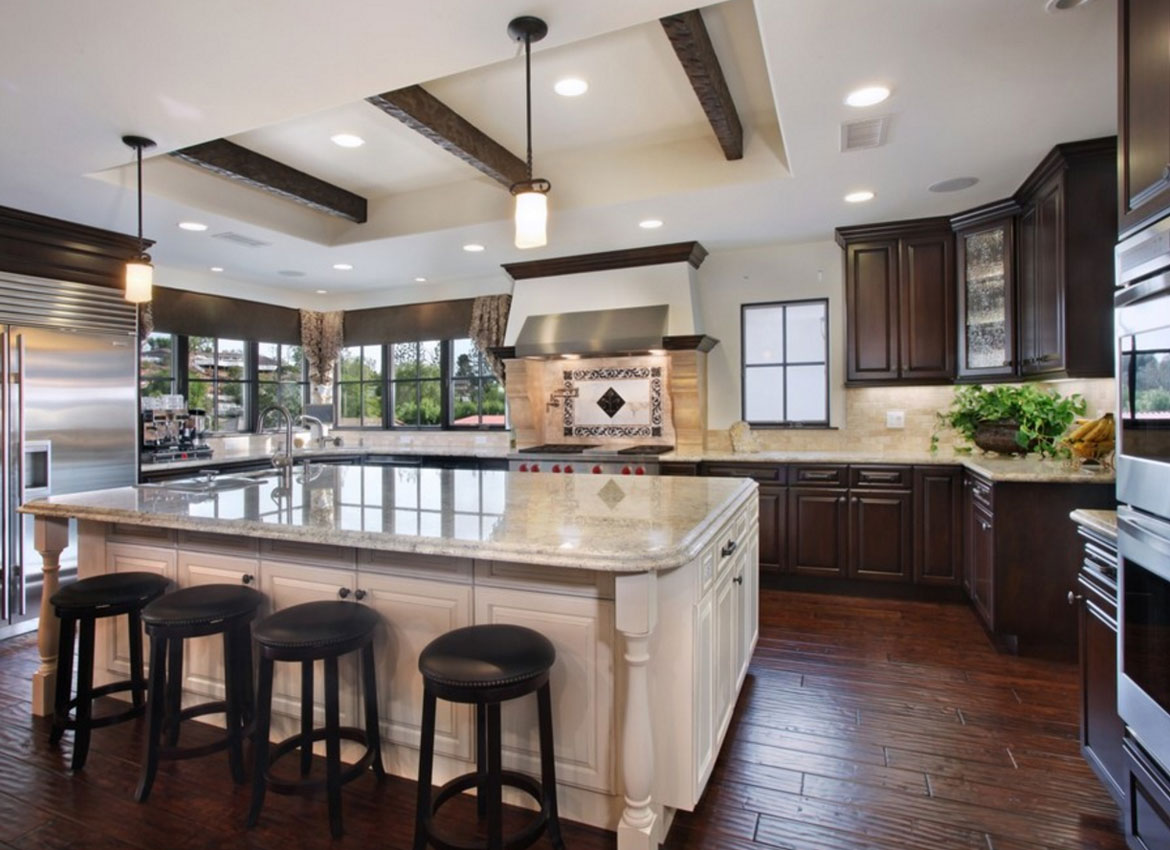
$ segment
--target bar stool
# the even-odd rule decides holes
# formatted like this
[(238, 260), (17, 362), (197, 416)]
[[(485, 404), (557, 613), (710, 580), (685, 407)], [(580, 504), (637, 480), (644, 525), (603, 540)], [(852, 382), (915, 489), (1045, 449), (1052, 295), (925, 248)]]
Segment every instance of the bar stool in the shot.
[[(326, 787), (331, 834), (336, 838), (342, 835), (341, 786), (361, 776), (370, 766), (380, 782), (385, 776), (381, 755), (373, 645), (374, 632), (380, 621), (378, 615), (366, 606), (352, 602), (324, 601), (299, 604), (274, 613), (256, 626), (252, 635), (261, 652), (255, 732), (255, 760), (252, 802), (247, 821), (248, 828), (257, 825), (267, 787), (278, 793), (299, 793)], [(301, 732), (275, 744), (269, 757), (269, 742), (274, 665), (276, 661), (301, 662)], [(338, 657), (360, 649), (361, 675), (364, 694), (365, 729), (339, 726), (339, 696)], [(325, 728), (313, 729), (313, 669), (315, 660), (324, 660)], [(284, 781), (273, 778), (271, 768), (277, 760), (299, 747), (301, 780)], [(322, 740), (326, 743), (326, 779), (309, 780), (313, 742)], [(341, 739), (356, 741), (367, 748), (361, 759), (342, 772), (340, 758)]]
[[(555, 849), (564, 850), (557, 809), (551, 698), (548, 676), (557, 656), (553, 645), (546, 637), (531, 629), (514, 625), (494, 624), (458, 628), (435, 639), (420, 653), (419, 668), (425, 680), (414, 850), (424, 850), (429, 844), (439, 848), (482, 848), (488, 850), (528, 847), (544, 832)], [(431, 798), (436, 706), (436, 698), (477, 705), (477, 770), (450, 780)], [(541, 763), (541, 783), (526, 775), (502, 769), (500, 703), (533, 693), (537, 693)], [(444, 803), (469, 788), (476, 787), (479, 818), (488, 820), (488, 837), (485, 843), (456, 842), (436, 829), (433, 818)], [(502, 825), (502, 785), (521, 789), (542, 804), (536, 817), (519, 831), (504, 837)]]
[[(230, 584), (210, 584), (181, 589), (157, 599), (142, 609), (141, 618), (151, 642), (148, 733), (147, 748), (135, 797), (141, 803), (148, 798), (160, 761), (188, 759), (228, 750), (231, 775), (238, 785), (246, 781), (243, 765), (242, 740), (252, 715), (252, 665), (249, 627), (264, 599), (262, 594), (247, 586)], [(184, 708), (181, 703), (183, 683), (183, 651), (185, 638), (223, 634), (225, 692), (223, 700), (206, 702)], [(199, 746), (182, 748), (178, 746), (181, 721), (214, 713), (224, 713), (226, 730), (223, 739)]]
[[(67, 729), (75, 730), (72, 769), (76, 771), (83, 768), (87, 758), (91, 731), (140, 716), (143, 712), (146, 686), (143, 670), (140, 612), (145, 605), (163, 594), (171, 583), (164, 577), (150, 572), (123, 572), (105, 574), (83, 579), (60, 588), (50, 599), (59, 620), (59, 643), (53, 721), (49, 743), (56, 746)], [(93, 669), (96, 619), (128, 614), (130, 662), (130, 679), (93, 688)], [(130, 690), (133, 704), (130, 709), (96, 718), (91, 717), (94, 698)], [(77, 667), (77, 696), (71, 700), (75, 635), (79, 624), (80, 628)], [(70, 709), (75, 709), (74, 718), (70, 717)]]

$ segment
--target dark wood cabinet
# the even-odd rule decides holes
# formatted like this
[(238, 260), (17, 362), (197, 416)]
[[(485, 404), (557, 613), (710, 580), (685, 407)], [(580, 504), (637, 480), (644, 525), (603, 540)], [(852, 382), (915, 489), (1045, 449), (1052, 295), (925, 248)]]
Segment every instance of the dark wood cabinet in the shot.
[(971, 601), (987, 629), (992, 632), (996, 631), (995, 610), (995, 540), (993, 515), (973, 502), (967, 525), (968, 538), (967, 547), (969, 565), (967, 569)]
[(1016, 273), (1015, 232), (1019, 208), (1013, 199), (987, 205), (952, 218), (951, 222), (956, 234), (958, 320), (957, 329), (957, 373), (959, 378), (980, 380), (1014, 375), (1017, 360), (1015, 283)]
[(787, 549), (787, 571), (797, 575), (825, 577), (845, 577), (847, 568), (848, 526), (847, 489), (832, 487), (816, 488), (810, 487), (792, 487), (788, 492)]
[(1170, 0), (1119, 0), (1119, 60), (1117, 184), (1118, 233), (1126, 235), (1170, 210), (1170, 50)]
[(845, 274), (847, 317), (846, 381), (855, 384), (903, 382), (912, 383), (948, 381), (955, 375), (954, 237), (948, 220), (939, 218), (837, 229), (835, 238), (845, 251)]
[(949, 586), (956, 586), (960, 583), (963, 539), (962, 471), (960, 467), (939, 466), (935, 467), (921, 466), (913, 470), (913, 513), (912, 524), (914, 537), (913, 568), (914, 581), (921, 584)]
[(787, 488), (761, 484), (759, 494), (759, 569), (766, 573), (779, 573), (784, 570), (786, 553), (784, 543), (786, 538), (787, 504)]
[(912, 495), (909, 491), (877, 490), (870, 492), (851, 491), (849, 498), (849, 552), (847, 573), (850, 578), (885, 581), (908, 582), (912, 576)]
[(1122, 748), (1125, 726), (1117, 712), (1117, 651), (1116, 584), (1107, 583), (1087, 567), (1078, 579), (1078, 587), (1071, 600), (1078, 605), (1079, 635), (1079, 667), (1081, 679), (1081, 747), (1084, 756), (1115, 800), (1122, 806), (1124, 797), (1125, 766)]
[(1170, 847), (1170, 779), (1142, 749), (1137, 743), (1127, 738), (1124, 744), (1126, 770), (1125, 792), (1126, 796), (1126, 836), (1128, 846), (1134, 850), (1165, 850)]

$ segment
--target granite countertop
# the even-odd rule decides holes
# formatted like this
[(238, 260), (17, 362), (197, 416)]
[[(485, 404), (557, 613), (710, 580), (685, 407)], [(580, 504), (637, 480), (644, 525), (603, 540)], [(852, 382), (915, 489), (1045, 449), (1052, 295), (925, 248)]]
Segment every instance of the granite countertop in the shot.
[(1107, 538), (1116, 541), (1118, 533), (1117, 524), (1117, 512), (1113, 510), (1083, 509), (1078, 509), (1070, 512), (1070, 518), (1077, 524), (1093, 530)]
[(961, 466), (993, 481), (1010, 482), (1063, 483), (1114, 483), (1115, 472), (1098, 467), (1071, 467), (1061, 460), (1042, 460), (1036, 457), (1009, 457), (957, 454), (950, 452), (877, 452), (762, 451), (751, 453), (706, 451), (702, 453), (671, 453), (660, 457), (663, 462), (682, 462), (797, 463), (943, 465)]
[[(421, 455), (450, 457), (505, 458), (511, 450), (507, 448), (419, 445), (391, 447), (370, 447), (347, 444), (340, 446), (331, 446), (321, 449), (294, 449), (294, 458), (305, 458), (366, 455), (389, 456), (404, 456)], [(143, 464), (140, 469), (144, 473), (150, 473), (189, 469), (215, 468), (216, 465), (270, 459), (271, 453), (248, 449), (226, 449), (220, 448), (212, 458), (193, 459), (159, 463)]]
[(758, 485), (749, 479), (514, 474), (501, 471), (450, 470), (410, 467), (321, 465), (306, 483), (298, 473), (290, 494), (282, 490), (277, 477), (222, 476), (211, 488), (196, 481), (150, 484), (58, 496), (25, 504), (20, 511), (36, 516), (63, 517), (381, 550), (508, 561), (616, 572), (636, 572), (672, 569), (696, 557), (728, 518), (754, 494)]

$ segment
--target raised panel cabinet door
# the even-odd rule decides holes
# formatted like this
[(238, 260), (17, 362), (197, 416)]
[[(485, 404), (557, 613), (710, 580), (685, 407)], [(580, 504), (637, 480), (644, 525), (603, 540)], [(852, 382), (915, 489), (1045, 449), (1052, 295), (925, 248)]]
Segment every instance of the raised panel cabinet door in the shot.
[(793, 574), (828, 577), (845, 577), (847, 562), (847, 525), (846, 490), (836, 488), (808, 489), (790, 488), (788, 496), (788, 568)]
[[(353, 593), (356, 588), (355, 570), (312, 567), (273, 560), (262, 560), (260, 571), (260, 590), (267, 598), (269, 611), (278, 611), (301, 603), (344, 599), (347, 604), (354, 604)], [(272, 740), (280, 740), (299, 731), (301, 708), (301, 663), (277, 662), (274, 668), (272, 704)], [(339, 713), (341, 725), (363, 725), (357, 719), (359, 688), (355, 653), (351, 653), (339, 661), (340, 704)], [(313, 687), (314, 721), (316, 725), (324, 725), (324, 680), (323, 663), (316, 662)], [(324, 743), (320, 741), (314, 750), (324, 753)]]
[(959, 584), (963, 561), (962, 540), (963, 505), (962, 470), (957, 467), (919, 467), (914, 470), (914, 510), (913, 523), (914, 545), (914, 579), (917, 583), (951, 586)]
[(934, 235), (901, 239), (900, 244), (900, 334), (900, 378), (905, 379), (949, 379), (955, 376), (955, 335), (954, 236), (949, 232)]
[(899, 373), (898, 353), (898, 241), (891, 240), (850, 245), (846, 250), (847, 350), (847, 381), (886, 381), (896, 379)]
[(1125, 726), (1117, 712), (1117, 625), (1115, 620), (1095, 602), (1091, 593), (1084, 590), (1080, 604), (1080, 664), (1082, 700), (1081, 739), (1083, 753), (1100, 777), (1115, 800), (1121, 803), (1125, 794), (1125, 762), (1123, 748)]
[(741, 587), (740, 626), (742, 637), (743, 656), (740, 663), (737, 691), (746, 674), (758, 638), (759, 628), (759, 572), (756, 566), (758, 562), (753, 544), (745, 553), (743, 561), (743, 581)]
[[(149, 572), (164, 576), (172, 581), (176, 580), (176, 554), (173, 548), (107, 543), (106, 548), (106, 572)], [(99, 666), (104, 658), (106, 670), (111, 674), (110, 680), (128, 678), (130, 665), (127, 616), (98, 619), (95, 631), (95, 668)], [(143, 655), (144, 665), (149, 666), (149, 641), (143, 633)]]
[(734, 706), (734, 697), (738, 678), (737, 658), (740, 641), (738, 616), (740, 584), (733, 582), (734, 571), (729, 569), (721, 577), (715, 588), (715, 624), (716, 638), (715, 661), (715, 700), (714, 711), (716, 738), (720, 736), (730, 719)]
[(1031, 204), (1023, 210), (1019, 219), (1019, 243), (1017, 299), (1017, 314), (1018, 366), (1021, 371), (1036, 360), (1038, 348), (1036, 335), (1037, 245), (1037, 207)]
[(1021, 371), (1026, 374), (1038, 374), (1063, 370), (1065, 365), (1065, 312), (1064, 307), (1065, 285), (1064, 252), (1064, 194), (1061, 182), (1057, 179), (1046, 185), (1038, 195), (1035, 206), (1036, 215), (1033, 280), (1029, 303), (1031, 312), (1032, 351), (1029, 357), (1021, 362)]
[(715, 593), (714, 590), (704, 595), (694, 608), (695, 692), (694, 719), (695, 737), (695, 760), (697, 788), (704, 787), (714, 765), (716, 753), (714, 746), (716, 738), (716, 712), (717, 695), (715, 684), (716, 650), (715, 617)]
[(994, 631), (994, 584), (995, 552), (993, 519), (977, 507), (973, 512), (972, 533), (972, 561), (971, 596), (973, 604), (989, 631)]
[[(616, 634), (614, 604), (612, 600), (479, 586), (475, 587), (474, 614), (476, 624), (507, 623), (532, 628), (547, 637), (556, 648), (557, 658), (550, 675), (553, 709), (557, 781), (605, 792), (615, 792), (615, 693), (614, 660), (619, 638)], [(503, 766), (537, 776), (540, 772), (536, 695), (510, 701), (502, 714)]]
[(850, 554), (848, 564), (848, 574), (850, 578), (880, 581), (909, 582), (912, 574), (911, 528), (912, 498), (911, 492), (885, 492), (863, 493), (851, 492), (850, 497)]
[(962, 377), (1013, 375), (1016, 363), (1014, 220), (1009, 218), (990, 226), (958, 234), (956, 243), (959, 283), (957, 287), (958, 301), (958, 352), (957, 373)]
[[(177, 559), (178, 585), (184, 588), (213, 584), (257, 585), (258, 563), (256, 559), (197, 552), (179, 551)], [(218, 700), (224, 698), (224, 677), (223, 636), (218, 634), (184, 639), (183, 682), (184, 690)]]
[(1119, 148), (1118, 155), (1119, 233), (1128, 233), (1170, 208), (1170, 50), (1170, 0), (1119, 0)]
[(759, 518), (758, 559), (759, 569), (766, 573), (778, 573), (784, 571), (785, 553), (784, 548), (785, 535), (787, 490), (782, 487), (761, 486), (759, 493)]
[[(384, 740), (416, 749), (420, 747), (423, 685), (418, 669), (419, 656), (428, 643), (446, 632), (472, 624), (473, 600), (471, 585), (398, 576), (370, 571), (359, 571), (357, 582), (362, 604), (368, 605), (379, 614), (383, 622), (375, 640), (376, 679), (379, 693), (378, 714)], [(471, 706), (439, 700), (436, 711), (435, 752), (468, 761), (474, 758), (474, 730)]]

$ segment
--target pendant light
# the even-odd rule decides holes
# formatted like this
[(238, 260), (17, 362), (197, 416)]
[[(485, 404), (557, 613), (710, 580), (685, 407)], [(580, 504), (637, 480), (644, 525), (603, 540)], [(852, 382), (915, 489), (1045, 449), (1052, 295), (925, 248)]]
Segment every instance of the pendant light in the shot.
[(150, 255), (145, 252), (143, 234), (142, 193), (142, 152), (144, 148), (153, 147), (155, 142), (145, 137), (134, 135), (122, 136), (123, 143), (135, 149), (137, 154), (137, 211), (139, 255), (125, 265), (125, 300), (134, 303), (148, 302), (152, 299), (153, 268)]
[(532, 162), (531, 43), (543, 39), (548, 31), (547, 24), (541, 19), (530, 16), (522, 16), (512, 20), (508, 26), (509, 36), (516, 41), (523, 41), (525, 53), (526, 95), (527, 179), (511, 185), (511, 192), (515, 199), (515, 246), (521, 249), (541, 247), (547, 244), (547, 194), (552, 187), (548, 180), (533, 178)]

